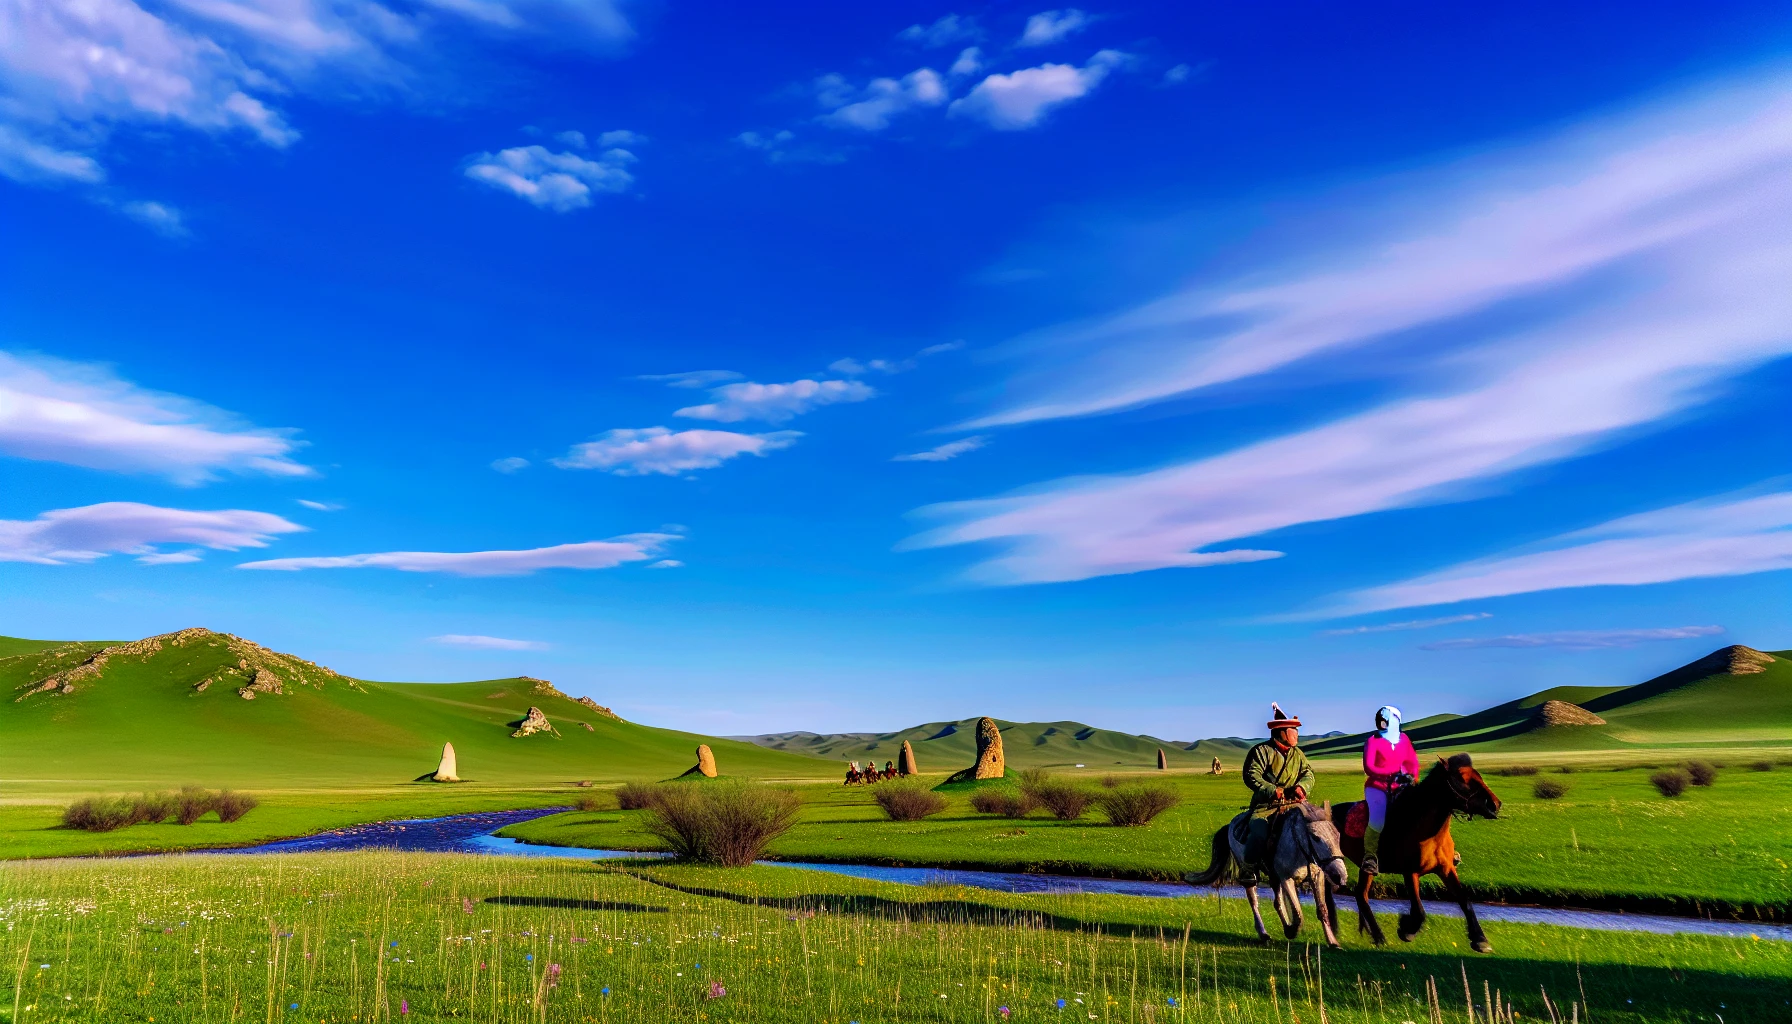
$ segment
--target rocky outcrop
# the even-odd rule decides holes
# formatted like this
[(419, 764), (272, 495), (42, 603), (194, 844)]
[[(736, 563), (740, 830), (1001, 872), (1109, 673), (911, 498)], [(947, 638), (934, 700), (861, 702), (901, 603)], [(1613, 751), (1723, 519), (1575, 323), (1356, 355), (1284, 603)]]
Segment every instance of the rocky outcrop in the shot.
[(431, 777), (434, 781), (448, 783), (461, 781), (457, 774), (457, 762), (456, 753), (451, 742), (445, 742), (438, 768)]
[(576, 702), (604, 716), (617, 721), (622, 721), (621, 717), (607, 707), (599, 705), (594, 699), (588, 696), (582, 696), (575, 699)]
[(1534, 712), (1535, 719), (1543, 726), (1581, 726), (1604, 725), (1607, 721), (1577, 705), (1564, 701), (1551, 699), (1544, 702)]
[(594, 732), (595, 730), (593, 725), (588, 722), (581, 722), (578, 724), (589, 732)]
[(520, 680), (532, 684), (531, 693), (543, 697), (554, 697), (574, 702), (613, 720), (622, 721), (610, 708), (599, 705), (592, 697), (584, 696), (575, 698), (561, 691), (550, 681), (521, 675)]
[(312, 662), (271, 650), (236, 636), (196, 627), (134, 641), (106, 646), (94, 652), (89, 644), (67, 644), (35, 656), (49, 665), (69, 665), (22, 687), (18, 701), (39, 693), (71, 694), (100, 680), (110, 664), (121, 659), (147, 659), (167, 649), (206, 646), (222, 651), (225, 671), (195, 683), (194, 689), (202, 692), (212, 683), (233, 675), (246, 680), (237, 692), (284, 693), (283, 689), (256, 687), (257, 676), (264, 671), (284, 683), (294, 683), (320, 689), (328, 683), (340, 683), (354, 689), (363, 689), (358, 682)]
[(537, 707), (531, 706), (522, 720), (516, 724), (516, 728), (511, 735), (515, 738), (525, 737), (544, 732), (557, 733), (542, 711)]
[(711, 778), (717, 777), (717, 764), (712, 750), (706, 743), (696, 747), (697, 764), (685, 772), (680, 777), (696, 775)]
[(1158, 770), (1167, 770), (1168, 766), (1167, 753), (1160, 747), (1156, 753), (1156, 765)]
[(982, 716), (976, 724), (977, 758), (972, 770), (972, 779), (983, 779), (1002, 778), (1005, 774), (1005, 757), (1000, 729), (992, 718)]
[(898, 761), (898, 771), (901, 776), (917, 775), (918, 769), (912, 745), (909, 741), (904, 740), (901, 746)]
[(193, 689), (197, 692), (204, 692), (212, 684), (212, 679), (208, 677), (194, 684)]
[(283, 681), (265, 668), (258, 668), (253, 671), (250, 683), (238, 689), (238, 695), (247, 700), (254, 700), (257, 694), (283, 695)]

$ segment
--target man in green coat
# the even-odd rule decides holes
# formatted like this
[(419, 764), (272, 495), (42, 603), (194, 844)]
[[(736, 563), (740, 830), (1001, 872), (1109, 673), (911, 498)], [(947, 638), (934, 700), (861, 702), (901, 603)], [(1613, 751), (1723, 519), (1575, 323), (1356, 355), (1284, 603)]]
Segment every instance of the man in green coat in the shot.
[(1272, 739), (1255, 746), (1248, 752), (1242, 770), (1243, 780), (1252, 793), (1249, 810), (1251, 816), (1245, 851), (1246, 864), (1255, 865), (1262, 861), (1269, 832), (1270, 819), (1274, 812), (1288, 805), (1304, 801), (1313, 785), (1314, 774), (1298, 743), (1299, 718), (1285, 714), (1278, 704), (1272, 703), (1273, 717), (1267, 724)]

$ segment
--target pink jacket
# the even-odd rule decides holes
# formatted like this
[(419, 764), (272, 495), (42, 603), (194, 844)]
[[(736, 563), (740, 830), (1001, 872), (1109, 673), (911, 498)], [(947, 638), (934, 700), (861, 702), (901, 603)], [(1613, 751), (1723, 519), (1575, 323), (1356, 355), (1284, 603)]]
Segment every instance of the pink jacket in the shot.
[(1366, 785), (1386, 791), (1390, 789), (1393, 775), (1403, 772), (1416, 777), (1418, 770), (1418, 760), (1410, 738), (1402, 732), (1396, 745), (1391, 744), (1379, 734), (1370, 734), (1364, 750), (1363, 767), (1368, 779)]

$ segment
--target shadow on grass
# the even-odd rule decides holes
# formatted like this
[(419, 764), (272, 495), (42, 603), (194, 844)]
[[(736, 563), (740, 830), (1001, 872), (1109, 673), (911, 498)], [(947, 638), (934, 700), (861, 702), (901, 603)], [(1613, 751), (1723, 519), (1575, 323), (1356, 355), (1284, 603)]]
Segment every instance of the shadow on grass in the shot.
[(629, 912), (636, 913), (669, 913), (669, 908), (661, 906), (651, 906), (626, 902), (577, 899), (556, 897), (508, 896), (500, 895), (485, 898), (482, 902), (509, 907), (520, 907)]

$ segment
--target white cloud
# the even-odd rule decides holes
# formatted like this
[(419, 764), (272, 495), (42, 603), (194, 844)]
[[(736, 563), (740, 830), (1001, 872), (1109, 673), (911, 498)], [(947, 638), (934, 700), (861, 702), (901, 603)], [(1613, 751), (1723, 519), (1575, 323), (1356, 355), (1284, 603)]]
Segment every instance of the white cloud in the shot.
[(490, 464), (491, 468), (501, 473), (513, 474), (532, 465), (528, 459), (517, 456), (498, 458)]
[(1180, 84), (1190, 79), (1193, 74), (1193, 69), (1189, 64), (1181, 63), (1166, 70), (1162, 79), (1163, 84), (1168, 85)]
[(1415, 196), (1403, 239), (1376, 238), (1337, 263), (1299, 258), (1283, 283), (1212, 294), (1203, 288), (1135, 316), (1130, 331), (1108, 330), (1109, 353), (1138, 344), (1123, 383), (1099, 363), (1081, 362), (1083, 389), (979, 422), (1011, 422), (1119, 407), (1266, 370), (1322, 348), (1364, 343), (1391, 331), (1436, 326), (1504, 301), (1526, 299), (1528, 315), (1481, 324), (1457, 345), (1434, 348), (1423, 372), (1385, 404), (1325, 424), (1148, 472), (1062, 481), (1027, 494), (936, 508), (955, 522), (914, 541), (917, 546), (1007, 540), (1012, 549), (972, 573), (991, 582), (1038, 582), (1211, 563), (1242, 552), (1205, 550), (1291, 526), (1456, 499), (1468, 485), (1595, 450), (1709, 400), (1726, 380), (1792, 351), (1792, 143), (1792, 99), (1782, 90), (1731, 95), (1578, 140), (1564, 152), (1528, 153), (1501, 174), (1475, 176), (1466, 192), (1452, 180), (1446, 198)]
[(700, 370), (665, 374), (640, 375), (635, 379), (662, 382), (672, 387), (693, 389), (708, 388), (720, 383), (742, 379), (744, 375), (738, 372), (729, 370)]
[(604, 132), (598, 138), (598, 145), (604, 147), (637, 146), (644, 144), (648, 141), (644, 135), (625, 129), (619, 129)]
[(845, 376), (861, 376), (874, 372), (886, 374), (895, 374), (914, 369), (917, 364), (915, 359), (896, 360), (873, 359), (862, 362), (849, 357), (830, 362), (828, 369)]
[(974, 46), (963, 49), (948, 70), (951, 75), (958, 77), (968, 76), (977, 73), (983, 66), (980, 49)]
[(782, 422), (821, 406), (865, 401), (878, 395), (873, 388), (857, 380), (801, 380), (773, 385), (748, 382), (728, 384), (710, 390), (715, 402), (678, 409), (674, 414), (682, 417), (727, 422), (757, 419), (775, 423)]
[(0, 561), (53, 565), (90, 562), (114, 553), (135, 554), (144, 565), (198, 561), (196, 552), (161, 553), (154, 549), (157, 544), (185, 544), (220, 550), (263, 547), (278, 534), (300, 532), (305, 528), (273, 514), (246, 510), (199, 511), (167, 508), (132, 502), (108, 502), (81, 507), (48, 511), (31, 520), (0, 520)]
[(28, 359), (0, 352), (0, 453), (35, 460), (61, 462), (90, 468), (161, 475), (181, 484), (194, 484), (213, 478), (219, 471), (305, 477), (314, 471), (290, 459), (298, 444), (284, 432), (239, 426), (227, 413), (181, 397), (145, 390), (120, 380), (102, 368), (42, 358)]
[(554, 139), (574, 148), (581, 149), (588, 148), (589, 142), (584, 133), (576, 130), (569, 130), (555, 134)]
[(679, 560), (673, 559), (663, 559), (647, 566), (648, 569), (671, 569), (684, 567), (685, 563)]
[(556, 154), (541, 145), (508, 148), (497, 153), (481, 153), (469, 158), (464, 170), (467, 177), (501, 191), (506, 191), (539, 207), (563, 213), (590, 206), (592, 192), (619, 193), (628, 190), (634, 179), (627, 167), (637, 159), (627, 150), (613, 148), (604, 152), (593, 161), (569, 152)]
[(317, 511), (329, 512), (341, 510), (343, 506), (338, 504), (323, 502), (307, 499), (296, 499), (298, 504), (306, 508)]
[(873, 79), (864, 89), (854, 89), (840, 75), (826, 75), (816, 83), (818, 102), (829, 111), (818, 119), (824, 124), (867, 131), (879, 131), (887, 127), (893, 117), (913, 109), (941, 106), (949, 97), (943, 78), (935, 70), (923, 67), (898, 79), (884, 77)]
[(1001, 130), (1022, 130), (1039, 124), (1051, 109), (1086, 95), (1097, 87), (1112, 69), (1125, 62), (1125, 55), (1109, 50), (1099, 51), (1084, 67), (1061, 64), (1047, 64), (1004, 74), (992, 74), (981, 81), (965, 96), (952, 102), (949, 114), (975, 118)]
[(162, 203), (150, 201), (133, 201), (124, 203), (120, 208), (125, 215), (168, 237), (184, 237), (189, 233), (185, 227), (182, 216), (179, 211)]
[(1041, 12), (1030, 17), (1016, 45), (1026, 47), (1049, 45), (1059, 41), (1087, 27), (1091, 20), (1086, 13), (1078, 9), (1064, 9)]
[(1564, 631), (1509, 635), (1493, 637), (1452, 639), (1421, 645), (1421, 649), (1434, 651), (1491, 648), (1562, 648), (1574, 650), (1589, 650), (1633, 646), (1640, 643), (1691, 639), (1725, 633), (1724, 627), (1712, 625), (1665, 628), (1623, 629), (1588, 631)]
[(955, 441), (944, 443), (930, 450), (909, 454), (901, 454), (893, 457), (891, 461), (906, 462), (941, 462), (948, 461), (962, 454), (980, 449), (987, 444), (988, 436), (976, 435)]
[(548, 649), (549, 645), (543, 642), (479, 635), (447, 634), (428, 638), (433, 642), (449, 646), (486, 650), (521, 651), (538, 651)]
[(59, 149), (30, 139), (4, 124), (0, 124), (0, 174), (19, 182), (34, 184), (58, 184), (68, 182), (96, 184), (105, 179), (104, 171), (92, 157)]
[(926, 27), (915, 23), (897, 34), (899, 39), (932, 48), (948, 47), (961, 42), (974, 41), (982, 38), (982, 31), (971, 17), (954, 14), (947, 14)]
[(672, 534), (642, 533), (595, 541), (530, 549), (463, 552), (393, 552), (339, 556), (285, 558), (242, 563), (238, 569), (289, 571), (342, 568), (386, 568), (409, 572), (439, 572), (472, 577), (528, 575), (542, 569), (609, 569), (623, 564), (656, 558), (665, 544), (678, 538)]
[(1531, 550), (1474, 561), (1398, 583), (1363, 590), (1347, 597), (1339, 610), (1348, 614), (1589, 586), (1635, 586), (1686, 579), (1720, 577), (1792, 569), (1792, 491), (1685, 504), (1626, 517), (1547, 541)]
[(1446, 625), (1482, 620), (1492, 617), (1490, 613), (1485, 612), (1355, 627), (1323, 630), (1317, 635), (1326, 636), (1342, 636), (1425, 629)]
[(749, 434), (703, 429), (674, 432), (658, 426), (640, 429), (613, 429), (594, 441), (575, 445), (565, 457), (553, 460), (555, 465), (565, 469), (599, 469), (623, 476), (659, 474), (679, 475), (688, 471), (712, 468), (743, 454), (761, 455), (793, 445), (802, 433), (794, 431), (778, 431), (761, 434)]

